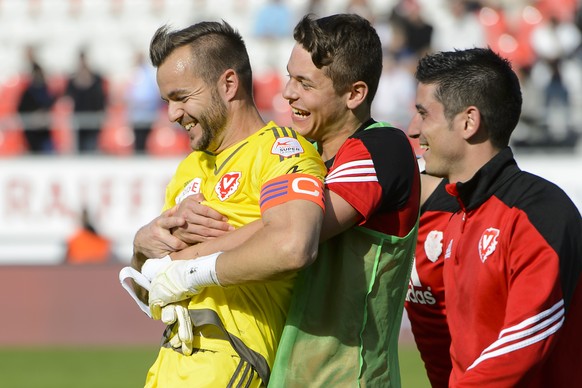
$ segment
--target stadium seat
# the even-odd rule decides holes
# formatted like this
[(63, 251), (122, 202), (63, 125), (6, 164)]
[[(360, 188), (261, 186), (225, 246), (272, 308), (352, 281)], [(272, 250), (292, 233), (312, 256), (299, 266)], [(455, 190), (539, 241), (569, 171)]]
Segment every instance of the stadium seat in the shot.
[(123, 156), (132, 155), (134, 152), (134, 141), (135, 139), (132, 128), (127, 124), (125, 107), (121, 105), (111, 106), (107, 110), (105, 119), (101, 129), (99, 140), (99, 146), (102, 152), (113, 155)]
[(169, 121), (164, 109), (160, 113), (158, 118), (154, 124), (146, 142), (146, 150), (149, 155), (161, 157), (184, 156), (191, 152), (189, 137), (186, 132), (178, 128)]
[(509, 59), (516, 68), (519, 68), (531, 65), (535, 60), (535, 56), (530, 43), (531, 32), (542, 19), (531, 16), (540, 12), (532, 6), (521, 9), (519, 18), (510, 21), (503, 9), (495, 9), (488, 7), (482, 8), (479, 15), (479, 20), (484, 27), (487, 35), (487, 43), (494, 51), (498, 52)]
[(17, 110), (18, 102), (27, 82), (25, 77), (17, 75), (8, 79), (0, 85), (0, 156), (12, 156), (21, 154), (27, 151), (27, 145), (22, 126), (17, 114)]
[(28, 149), (26, 140), (24, 136), (24, 132), (19, 122), (16, 118), (11, 118), (3, 117), (2, 120), (0, 132), (0, 157), (20, 155), (28, 151)]
[(20, 97), (24, 90), (28, 82), (27, 77), (20, 75), (16, 75), (11, 77), (0, 84), (0, 117), (13, 114), (17, 112), (18, 105)]
[(253, 82), (254, 97), (257, 108), (262, 111), (273, 111), (273, 101), (274, 97), (280, 94), (283, 86), (280, 74), (275, 70), (267, 72), (255, 76)]

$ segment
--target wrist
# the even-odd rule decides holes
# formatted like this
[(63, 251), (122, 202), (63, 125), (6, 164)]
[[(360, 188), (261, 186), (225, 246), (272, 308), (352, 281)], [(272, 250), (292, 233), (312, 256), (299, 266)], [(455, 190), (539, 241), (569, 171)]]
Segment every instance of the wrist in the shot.
[(217, 252), (210, 255), (200, 257), (196, 259), (187, 260), (187, 263), (184, 274), (186, 283), (190, 289), (198, 289), (202, 287), (215, 286), (221, 286), (216, 273), (216, 261), (222, 252)]

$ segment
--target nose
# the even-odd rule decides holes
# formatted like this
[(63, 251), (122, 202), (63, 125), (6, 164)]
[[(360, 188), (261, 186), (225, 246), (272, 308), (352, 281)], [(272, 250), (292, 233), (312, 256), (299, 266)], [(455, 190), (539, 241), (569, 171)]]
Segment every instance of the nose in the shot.
[(297, 93), (295, 92), (295, 88), (292, 83), (293, 83), (293, 79), (289, 79), (285, 85), (285, 86), (282, 93), (283, 98), (289, 101), (293, 101), (297, 99)]
[(183, 115), (183, 109), (180, 102), (170, 101), (169, 100), (167, 109), (168, 113), (168, 117), (171, 122), (178, 122), (179, 120)]
[(419, 138), (420, 134), (420, 132), (418, 122), (419, 118), (419, 114), (417, 112), (412, 118), (407, 129), (407, 133), (409, 137), (414, 139)]

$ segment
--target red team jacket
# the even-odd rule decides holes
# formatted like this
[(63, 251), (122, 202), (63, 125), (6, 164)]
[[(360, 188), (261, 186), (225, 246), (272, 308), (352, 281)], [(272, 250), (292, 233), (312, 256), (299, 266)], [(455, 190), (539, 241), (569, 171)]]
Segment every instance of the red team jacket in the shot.
[(466, 182), (446, 185), (447, 191), (458, 198), (462, 208), (452, 217), (444, 235), (444, 277), (447, 317), (452, 340), (451, 348), (452, 368), (450, 387), (582, 387), (582, 287), (580, 283), (582, 267), (582, 221), (579, 211), (563, 191), (554, 184), (519, 169), (510, 149), (506, 148), (480, 169), (472, 179)]
[(459, 209), (458, 201), (444, 190), (447, 181), (443, 180), (435, 189), (422, 206), (421, 211), (415, 259), (405, 303), (405, 307), (411, 324), (411, 329), (417, 346), (425, 366), (430, 383), (433, 388), (447, 388), (451, 369), (449, 349), (451, 343), (446, 317), (444, 284), (442, 275), (444, 259), (443, 232), (453, 213)]

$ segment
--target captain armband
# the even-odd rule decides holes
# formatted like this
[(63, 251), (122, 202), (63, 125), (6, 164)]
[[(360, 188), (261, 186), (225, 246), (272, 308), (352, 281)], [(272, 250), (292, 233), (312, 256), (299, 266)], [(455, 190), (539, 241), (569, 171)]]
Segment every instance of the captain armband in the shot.
[(261, 213), (272, 207), (289, 201), (298, 199), (307, 200), (315, 203), (325, 210), (323, 190), (323, 183), (313, 175), (298, 173), (288, 174), (277, 177), (265, 183), (261, 189), (260, 202)]

